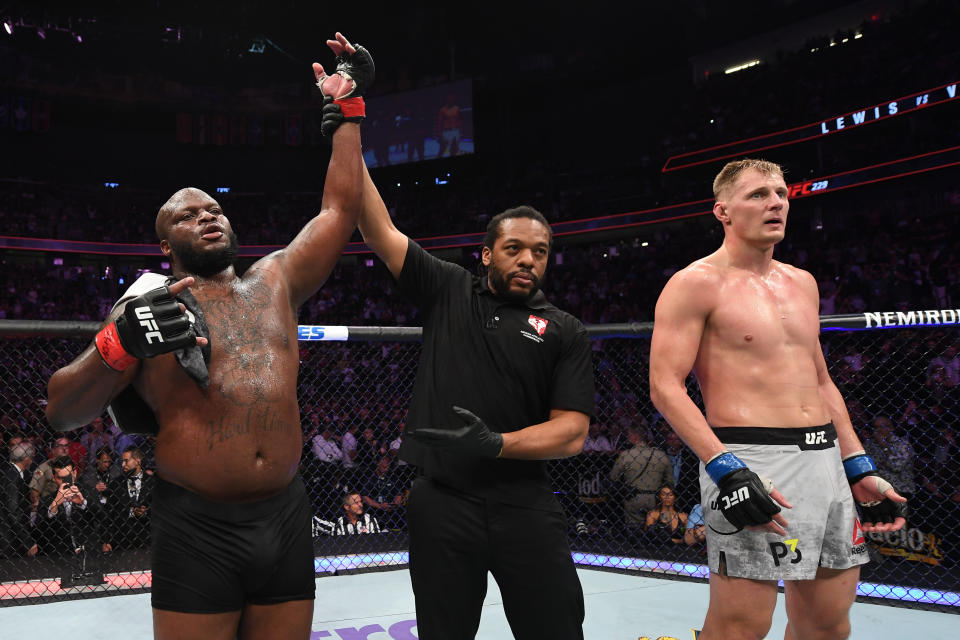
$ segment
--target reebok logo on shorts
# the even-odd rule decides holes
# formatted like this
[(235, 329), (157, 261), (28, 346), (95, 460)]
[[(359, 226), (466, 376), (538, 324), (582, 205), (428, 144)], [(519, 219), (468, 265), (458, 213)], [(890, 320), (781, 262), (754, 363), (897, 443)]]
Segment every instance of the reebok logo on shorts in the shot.
[(854, 521), (852, 547), (851, 548), (852, 553), (857, 554), (861, 554), (866, 553), (866, 542), (859, 519), (855, 517)]

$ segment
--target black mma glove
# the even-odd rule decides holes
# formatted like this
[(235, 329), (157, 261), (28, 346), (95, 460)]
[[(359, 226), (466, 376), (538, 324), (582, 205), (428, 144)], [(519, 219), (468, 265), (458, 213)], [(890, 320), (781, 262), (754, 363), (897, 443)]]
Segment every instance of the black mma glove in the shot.
[(342, 122), (361, 122), (365, 117), (365, 106), (362, 95), (373, 83), (375, 76), (375, 66), (370, 52), (361, 45), (356, 45), (354, 54), (349, 54), (345, 49), (336, 59), (337, 64), (335, 76), (321, 75), (317, 80), (317, 84), (324, 96), (324, 105), (321, 131), (324, 137), (330, 138)]
[(332, 97), (326, 96), (324, 99), (324, 105), (322, 110), (321, 133), (325, 139), (331, 139), (334, 133), (345, 120), (341, 106), (335, 102)]
[(169, 288), (165, 286), (147, 292), (128, 301), (123, 313), (98, 333), (95, 339), (97, 349), (106, 364), (115, 370), (122, 371), (130, 367), (139, 359), (148, 358), (174, 351), (196, 344), (196, 335), (190, 320), (170, 293)]
[(773, 516), (780, 512), (780, 508), (770, 496), (763, 480), (732, 453), (726, 451), (710, 460), (704, 468), (720, 489), (717, 501), (717, 507), (731, 524), (740, 529), (749, 526), (763, 525), (771, 521)]
[(478, 416), (467, 410), (457, 406), (453, 406), (453, 410), (466, 424), (462, 427), (451, 429), (438, 429), (424, 428), (408, 431), (406, 435), (427, 445), (439, 448), (446, 448), (481, 457), (490, 458), (498, 458), (502, 452), (503, 444), (503, 438), (500, 433), (492, 432), (489, 428)]
[[(883, 494), (893, 486), (880, 476), (876, 465), (870, 456), (861, 450), (850, 455), (843, 459), (845, 473), (851, 486), (869, 477), (874, 479), (876, 493)], [(866, 524), (872, 524), (893, 523), (899, 517), (906, 518), (906, 503), (895, 502), (884, 496), (881, 500), (866, 502), (858, 502), (861, 514), (861, 523)]]

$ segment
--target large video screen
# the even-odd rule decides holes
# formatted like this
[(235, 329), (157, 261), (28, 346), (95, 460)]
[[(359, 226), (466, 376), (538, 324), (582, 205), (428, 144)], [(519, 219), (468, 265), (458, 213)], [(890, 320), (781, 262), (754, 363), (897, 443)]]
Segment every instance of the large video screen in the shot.
[(474, 153), (473, 125), (472, 85), (470, 79), (423, 89), (379, 96), (369, 101), (363, 132), (365, 161), (370, 168)]

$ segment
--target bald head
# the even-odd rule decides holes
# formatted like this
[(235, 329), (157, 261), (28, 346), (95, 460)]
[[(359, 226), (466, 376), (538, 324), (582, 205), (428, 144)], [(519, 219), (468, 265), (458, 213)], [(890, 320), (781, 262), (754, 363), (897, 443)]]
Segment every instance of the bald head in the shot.
[(155, 229), (159, 240), (167, 239), (167, 233), (173, 214), (184, 206), (185, 199), (189, 197), (194, 197), (212, 201), (214, 199), (201, 189), (192, 187), (188, 187), (179, 190), (170, 197), (167, 202), (163, 204), (158, 212), (155, 224)]

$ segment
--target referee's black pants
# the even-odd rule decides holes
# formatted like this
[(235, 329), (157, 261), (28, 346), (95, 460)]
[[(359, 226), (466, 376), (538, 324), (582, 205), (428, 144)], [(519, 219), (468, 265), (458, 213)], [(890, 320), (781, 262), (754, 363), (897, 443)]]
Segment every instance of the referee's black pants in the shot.
[(516, 640), (582, 640), (584, 612), (583, 592), (572, 559), (567, 537), (567, 523), (563, 513), (536, 510), (494, 502), (463, 493), (420, 476), (411, 488), (407, 509), (407, 521), (410, 538), (410, 570), (416, 605), (417, 631), (420, 640), (473, 640), (478, 630), (489, 570), (499, 586), (507, 619)]

